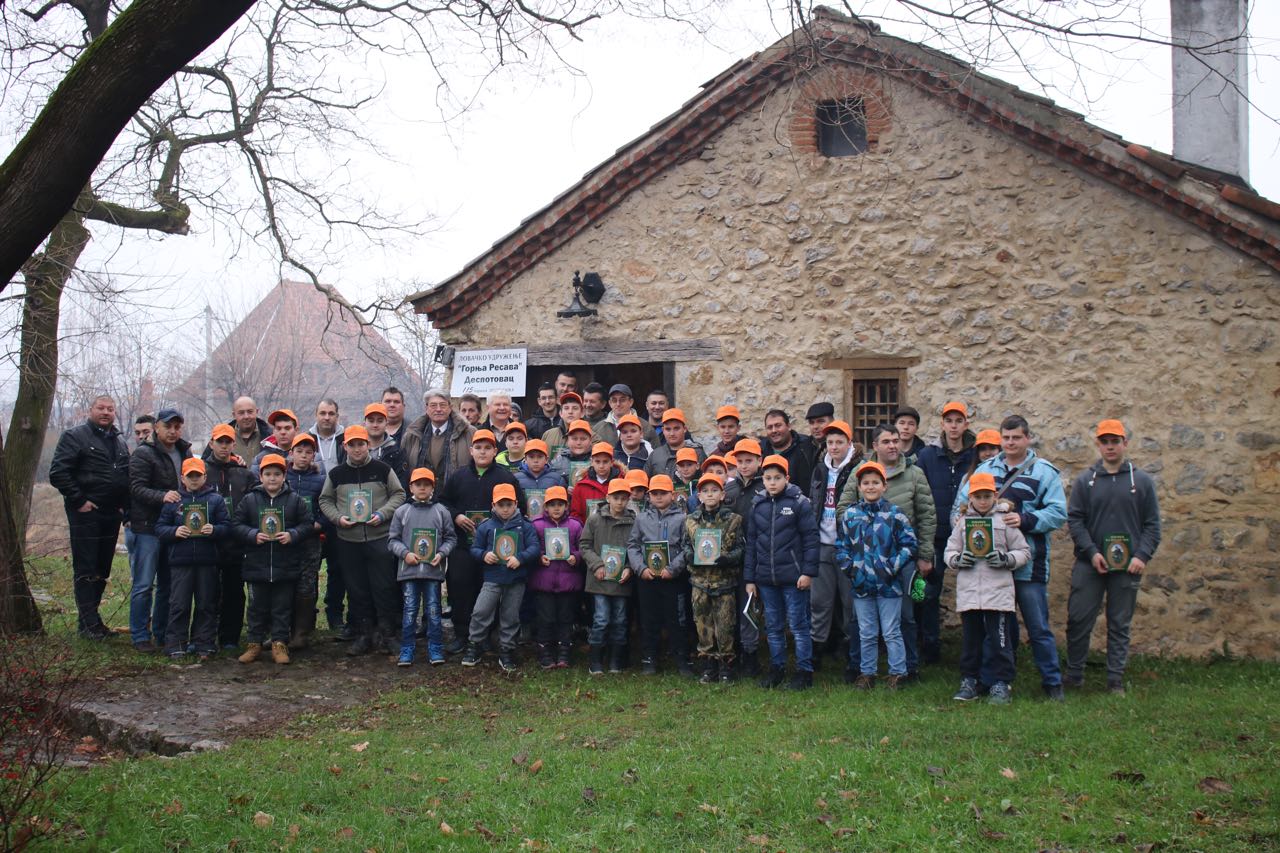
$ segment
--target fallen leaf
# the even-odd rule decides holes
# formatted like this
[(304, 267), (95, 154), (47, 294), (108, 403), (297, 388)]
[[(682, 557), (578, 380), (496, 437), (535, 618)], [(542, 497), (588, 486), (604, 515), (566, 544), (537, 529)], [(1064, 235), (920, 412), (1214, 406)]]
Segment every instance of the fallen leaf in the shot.
[(176, 798), (163, 808), (163, 812), (166, 814), (173, 815), (181, 814), (183, 810), (183, 804)]
[(332, 765), (327, 768), (329, 773), (336, 777), (341, 775), (343, 771), (341, 767), (336, 765)]
[(351, 827), (343, 827), (335, 832), (335, 837), (342, 839), (351, 839), (354, 835), (354, 829)]
[(983, 817), (982, 809), (975, 803), (970, 802), (969, 805), (975, 821), (982, 821)]
[(596, 793), (592, 787), (585, 787), (582, 792), (582, 799), (588, 803), (595, 804), (597, 797)]
[(522, 735), (527, 734), (533, 733), (534, 729), (531, 727), (522, 727), (518, 729), (518, 733)]
[(794, 761), (800, 761), (804, 759), (804, 754), (800, 752), (791, 752), (789, 755), (790, 759)]
[(1243, 733), (1236, 736), (1236, 741), (1242, 743), (1249, 742), (1255, 740), (1255, 736), (1251, 734)]
[(1133, 784), (1138, 784), (1144, 782), (1146, 778), (1144, 773), (1136, 771), (1116, 771), (1110, 774), (1109, 778)]
[(638, 773), (636, 768), (629, 768), (621, 774), (621, 778), (624, 783), (630, 785), (638, 781)]
[(288, 835), (292, 838), (296, 839), (300, 833), (300, 824), (291, 824), (288, 828)]
[(943, 768), (935, 766), (926, 766), (926, 771), (930, 776), (941, 777), (946, 773)]
[(475, 830), (484, 838), (488, 841), (492, 842), (497, 839), (497, 835), (485, 825), (481, 822), (477, 820), (474, 824)]
[(253, 822), (256, 827), (261, 828), (268, 828), (274, 824), (274, 817), (266, 812), (258, 811), (253, 817)]
[(522, 751), (512, 756), (511, 761), (514, 764), (518, 766), (522, 766), (527, 763), (528, 759), (527, 752)]
[(825, 810), (829, 808), (827, 801), (823, 798), (819, 797), (815, 802), (815, 807), (821, 810)]
[(849, 827), (840, 827), (833, 831), (833, 835), (838, 838), (842, 838), (856, 833), (856, 829)]
[(1210, 794), (1230, 793), (1234, 790), (1232, 785), (1217, 777), (1206, 777), (1197, 782), (1197, 788), (1203, 792)]
[(1008, 798), (1001, 799), (1000, 805), (1001, 811), (1006, 814), (1016, 814), (1017, 812), (1012, 800)]
[(231, 796), (228, 798), (231, 805), (238, 806), (248, 805), (251, 799), (248, 794), (241, 794), (239, 795)]
[(713, 815), (719, 815), (720, 811), (719, 807), (704, 802), (699, 805), (699, 809)]
[(1003, 840), (1008, 837), (1006, 834), (1001, 832), (992, 830), (986, 827), (982, 827), (980, 830), (980, 834), (985, 838), (992, 840)]
[(1121, 832), (1114, 836), (1111, 840), (1112, 844), (1122, 845), (1127, 843), (1127, 833)]
[(883, 746), (889, 744), (890, 740), (888, 736), (884, 736), (880, 739), (879, 744)]
[(521, 848), (538, 851), (547, 849), (547, 845), (545, 842), (531, 838), (525, 838), (521, 844)]
[(439, 825), (439, 829), (442, 834), (451, 836), (455, 834), (455, 830), (446, 821), (441, 821)]
[(1196, 824), (1207, 825), (1211, 825), (1215, 822), (1212, 817), (1200, 809), (1196, 809), (1193, 813), (1193, 820)]
[(1010, 768), (1006, 767), (1000, 770), (1001, 775), (1008, 779), (1012, 780), (1016, 780), (1018, 777), (1016, 772)]
[(365, 751), (369, 746), (370, 742), (366, 741), (351, 746), (351, 749), (356, 752), (361, 753)]
[(816, 816), (816, 821), (825, 826), (830, 825), (833, 819), (832, 815), (823, 813)]
[(1158, 842), (1154, 843), (1147, 843), (1139, 844), (1134, 846), (1134, 853), (1152, 853), (1159, 848)]
[(528, 772), (531, 774), (535, 775), (539, 773), (543, 767), (543, 763), (542, 759), (538, 759), (529, 765)]
[(751, 844), (765, 847), (769, 846), (771, 842), (769, 836), (762, 834), (747, 835), (745, 840)]
[(853, 800), (858, 797), (858, 792), (853, 790), (841, 790), (837, 793), (841, 798), (847, 801)]
[(435, 782), (439, 784), (445, 784), (449, 782), (449, 777), (439, 776), (435, 778)]

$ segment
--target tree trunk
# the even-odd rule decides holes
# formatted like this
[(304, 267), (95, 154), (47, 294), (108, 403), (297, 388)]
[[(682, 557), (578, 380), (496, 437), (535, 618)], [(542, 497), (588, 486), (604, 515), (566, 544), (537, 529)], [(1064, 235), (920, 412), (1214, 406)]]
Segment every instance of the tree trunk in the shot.
[(58, 374), (58, 337), (61, 297), (65, 286), (90, 238), (81, 214), (73, 209), (65, 215), (52, 232), (44, 253), (33, 257), (23, 267), (26, 289), (24, 300), (19, 359), (19, 386), (8, 434), (6, 483), (15, 530), (25, 532), (35, 475), (43, 448)]
[[(41, 617), (26, 577), (23, 544), (15, 522), (8, 490), (0, 488), (0, 635), (29, 634), (41, 633), (43, 629)], [(6, 480), (5, 474), (3, 437), (0, 435), (0, 483)]]
[(254, 0), (134, 0), (78, 59), (0, 169), (0, 291), (2, 291), (69, 210), (118, 135), (146, 101), (172, 75), (210, 45), (253, 5)]

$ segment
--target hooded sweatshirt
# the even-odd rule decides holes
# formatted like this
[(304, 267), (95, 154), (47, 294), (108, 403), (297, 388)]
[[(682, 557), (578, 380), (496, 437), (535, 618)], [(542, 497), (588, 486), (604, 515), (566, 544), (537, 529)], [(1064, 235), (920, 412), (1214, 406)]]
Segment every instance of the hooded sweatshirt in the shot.
[(815, 464), (810, 495), (818, 520), (821, 545), (830, 547), (836, 545), (838, 521), (837, 504), (847, 481), (855, 466), (856, 458), (856, 448), (851, 444), (843, 459), (833, 461), (829, 453), (824, 453)]
[(1154, 556), (1161, 540), (1161, 524), (1159, 508), (1153, 480), (1148, 474), (1126, 461), (1116, 473), (1108, 473), (1100, 459), (1095, 465), (1081, 473), (1074, 482), (1067, 512), (1069, 529), (1072, 537), (1077, 561), (1087, 564), (1100, 552), (1106, 536), (1116, 534), (1127, 534), (1132, 544), (1132, 556), (1147, 562)]
[[(882, 498), (904, 513), (915, 534), (918, 545), (917, 559), (933, 561), (937, 520), (933, 494), (922, 470), (907, 456), (901, 455), (895, 466), (887, 469), (886, 490)], [(842, 516), (848, 507), (860, 501), (857, 478), (849, 477), (838, 503), (837, 512)]]
[(669, 564), (668, 569), (674, 579), (684, 572), (686, 566), (684, 552), (684, 525), (685, 513), (678, 509), (674, 501), (667, 509), (661, 512), (651, 505), (639, 513), (630, 533), (627, 545), (628, 561), (631, 569), (638, 577), (645, 566), (644, 542), (668, 541)]
[(445, 581), (445, 562), (443, 558), (437, 567), (424, 562), (411, 566), (405, 564), (404, 559), (413, 547), (413, 530), (418, 529), (435, 529), (437, 533), (437, 552), (445, 559), (457, 545), (457, 535), (450, 512), (439, 503), (413, 500), (395, 509), (389, 530), (388, 549), (399, 561), (397, 581), (422, 580)]

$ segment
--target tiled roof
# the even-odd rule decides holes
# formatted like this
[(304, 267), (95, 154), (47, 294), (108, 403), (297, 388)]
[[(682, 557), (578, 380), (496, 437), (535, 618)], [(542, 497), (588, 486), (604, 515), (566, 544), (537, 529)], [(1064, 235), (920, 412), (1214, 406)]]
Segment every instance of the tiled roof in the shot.
[(706, 141), (796, 75), (806, 50), (820, 49), (823, 63), (840, 62), (870, 69), (909, 84), (994, 129), (1140, 197), (1206, 231), (1214, 237), (1280, 271), (1280, 205), (1263, 198), (1231, 176), (1207, 170), (1130, 143), (1049, 100), (982, 73), (951, 56), (916, 43), (882, 34), (876, 25), (819, 7), (810, 23), (761, 52), (734, 64), (702, 87), (702, 92), (593, 170), (451, 278), (410, 298), (419, 313), (426, 313), (437, 328), (447, 328), (464, 320), (520, 273), (536, 264), (634, 191), (673, 166), (699, 155)]

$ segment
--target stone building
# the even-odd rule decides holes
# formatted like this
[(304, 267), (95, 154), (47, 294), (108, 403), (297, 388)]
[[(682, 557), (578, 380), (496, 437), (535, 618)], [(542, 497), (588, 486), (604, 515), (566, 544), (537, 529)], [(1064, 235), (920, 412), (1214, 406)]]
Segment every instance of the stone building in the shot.
[[(582, 377), (669, 389), (699, 435), (708, 433), (716, 406), (734, 402), (755, 432), (773, 405), (797, 414), (823, 398), (863, 430), (903, 403), (925, 412), (924, 431), (936, 433), (943, 401), (962, 398), (975, 410), (974, 426), (995, 426), (1006, 413), (1023, 413), (1033, 425), (1038, 452), (1060, 467), (1066, 482), (1095, 458), (1090, 428), (1102, 417), (1122, 417), (1131, 428), (1133, 460), (1159, 478), (1165, 541), (1143, 585), (1134, 637), (1136, 650), (1200, 655), (1222, 650), (1280, 658), (1280, 357), (1280, 206), (1254, 194), (1243, 180), (1135, 146), (1043, 98), (1018, 90), (931, 49), (886, 35), (867, 23), (822, 11), (808, 27), (724, 71), (687, 104), (592, 171), (452, 278), (413, 299), (452, 347), (528, 346), (530, 392), (559, 365), (574, 365)], [(607, 288), (594, 318), (559, 320), (575, 271), (598, 271)], [(1061, 628), (1071, 559), (1065, 530), (1055, 537), (1051, 611)]]

